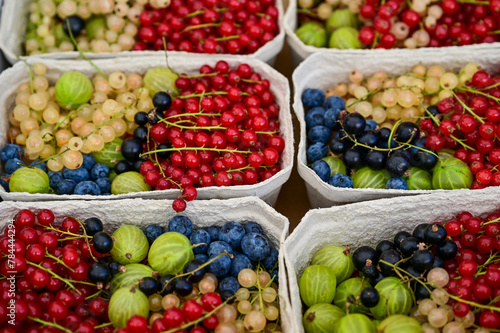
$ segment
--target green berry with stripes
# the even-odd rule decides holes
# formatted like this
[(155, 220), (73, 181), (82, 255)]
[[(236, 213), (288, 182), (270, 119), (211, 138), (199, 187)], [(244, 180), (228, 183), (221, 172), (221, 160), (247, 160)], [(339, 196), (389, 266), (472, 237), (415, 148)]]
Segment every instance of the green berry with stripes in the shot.
[(363, 289), (370, 285), (368, 279), (358, 278), (351, 278), (346, 280), (337, 286), (336, 292), (334, 300), (334, 304), (349, 313), (369, 312), (367, 308), (361, 304), (360, 297), (361, 293)]
[(415, 299), (413, 294), (409, 289), (406, 283), (398, 278), (394, 277), (387, 277), (376, 284), (375, 289), (379, 292), (380, 298), (379, 303), (374, 307), (369, 309), (376, 319), (382, 319), (388, 316), (397, 314), (408, 315), (411, 309), (415, 304)]
[(132, 316), (137, 315), (148, 318), (149, 314), (149, 302), (147, 296), (139, 290), (136, 284), (131, 287), (124, 287), (117, 290), (112, 295), (109, 302), (108, 313), (109, 319), (115, 328), (122, 328), (127, 326), (127, 322)]
[(158, 237), (151, 246), (148, 256), (148, 260), (149, 264), (154, 270), (159, 272), (161, 276), (169, 274), (174, 275), (180, 272), (188, 262), (194, 259), (193, 246), (187, 237), (180, 233), (176, 232), (166, 232)]
[(351, 276), (354, 270), (354, 265), (351, 256), (349, 247), (345, 247), (334, 245), (328, 245), (323, 247), (318, 251), (314, 255), (311, 261), (311, 265), (323, 265), (327, 266), (332, 269), (336, 276), (337, 285), (339, 284)]
[(433, 170), (432, 185), (434, 189), (453, 190), (457, 189), (470, 188), (473, 181), (473, 175), (466, 163), (456, 158), (447, 158), (439, 160)]
[(343, 161), (339, 158), (331, 156), (327, 156), (322, 159), (329, 165), (330, 169), (330, 177), (336, 174), (347, 174), (347, 170), (345, 165)]
[(308, 306), (320, 303), (331, 303), (335, 297), (336, 285), (336, 280), (335, 273), (328, 266), (320, 265), (313, 265), (305, 268), (299, 280), (299, 290), (302, 301)]
[(112, 293), (116, 290), (123, 287), (130, 287), (135, 284), (138, 284), (138, 279), (146, 277), (153, 277), (153, 269), (146, 265), (135, 263), (133, 264), (129, 264), (124, 266), (124, 271), (119, 273), (114, 276), (111, 282), (110, 289)]
[(385, 170), (380, 170), (376, 171), (371, 169), (368, 167), (363, 167), (355, 172), (353, 176), (351, 177), (353, 181), (354, 188), (366, 188), (381, 189), (385, 189), (387, 181), (391, 178), (390, 174)]
[(10, 191), (13, 192), (41, 193), (49, 193), (50, 189), (50, 184), (48, 175), (42, 170), (38, 168), (28, 167), (22, 167), (18, 169), (11, 175), (9, 183)]
[(358, 313), (348, 314), (340, 319), (334, 327), (334, 333), (376, 333), (376, 329), (375, 326), (368, 317), (362, 314)]
[(124, 225), (115, 231), (112, 236), (114, 242), (113, 247), (110, 253), (113, 259), (114, 260), (123, 265), (141, 262), (147, 255), (149, 247), (149, 244), (147, 239), (143, 232), (137, 227), (133, 225)]
[(151, 187), (145, 182), (144, 177), (139, 173), (134, 171), (130, 171), (118, 175), (112, 182), (111, 187), (111, 193), (115, 195), (122, 194), (137, 192), (142, 192), (151, 190)]
[(93, 87), (91, 81), (82, 73), (75, 71), (70, 71), (63, 74), (58, 80), (55, 86), (55, 97), (58, 104), (63, 108), (69, 110), (75, 110), (82, 104), (86, 103), (91, 99), (93, 92)]
[(335, 305), (323, 303), (319, 303), (312, 306), (306, 311), (303, 317), (303, 323), (306, 333), (332, 333), (334, 332), (333, 328), (337, 321), (341, 319), (345, 314), (345, 312)]
[(116, 164), (118, 162), (125, 159), (121, 153), (121, 146), (124, 141), (120, 138), (115, 138), (113, 141), (109, 142), (104, 145), (103, 149), (98, 152), (92, 153), (92, 155), (95, 159), (97, 163), (101, 163), (106, 165), (112, 169)]
[(407, 316), (398, 314), (390, 316), (385, 319), (379, 324), (377, 328), (378, 332), (383, 333), (422, 333), (424, 332), (419, 322), (415, 319)]
[(425, 170), (416, 167), (412, 167), (409, 171), (409, 175), (407, 178), (407, 182), (409, 190), (432, 190), (432, 177), (431, 173)]

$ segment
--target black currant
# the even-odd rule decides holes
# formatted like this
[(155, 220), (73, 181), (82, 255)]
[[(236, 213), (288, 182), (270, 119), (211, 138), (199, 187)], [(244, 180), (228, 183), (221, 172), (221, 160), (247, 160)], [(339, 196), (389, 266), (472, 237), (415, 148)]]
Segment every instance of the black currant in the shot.
[(365, 265), (367, 264), (367, 260), (371, 260), (371, 264), (375, 266), (376, 265), (377, 265), (378, 260), (378, 256), (376, 250), (371, 247), (367, 246), (363, 246), (355, 250), (352, 256), (352, 258), (354, 265), (358, 270), (362, 270)]
[(139, 280), (139, 290), (143, 292), (146, 296), (149, 296), (159, 291), (160, 285), (159, 281), (156, 279), (152, 277), (145, 277), (140, 279)]
[(150, 125), (154, 125), (158, 123), (159, 121), (159, 117), (157, 111), (156, 113), (154, 109), (150, 111), (149, 112), (147, 116), (148, 120), (148, 121)]
[(365, 276), (370, 279), (376, 278), (379, 272), (376, 266), (375, 266), (371, 264), (369, 265), (365, 265), (362, 271), (364, 276)]
[(413, 230), (413, 231), (412, 235), (420, 242), (425, 242), (425, 229), (430, 225), (426, 223), (424, 223), (419, 225)]
[(407, 237), (401, 241), (399, 248), (404, 257), (410, 257), (418, 248), (419, 241), (414, 237)]
[(421, 249), (423, 250), (418, 250), (414, 252), (411, 262), (414, 268), (419, 271), (423, 272), (431, 268), (433, 264), (434, 260), (434, 256), (430, 250), (426, 249)]
[(399, 177), (403, 176), (408, 170), (410, 166), (409, 160), (408, 158), (404, 153), (400, 152), (396, 152), (391, 154), (390, 154), (386, 161), (386, 168), (388, 172)]
[(440, 114), (439, 110), (438, 109), (437, 105), (432, 105), (427, 108), (427, 110), (434, 116), (436, 116)]
[(109, 253), (113, 247), (113, 241), (110, 235), (102, 231), (100, 231), (95, 234), (92, 239), (92, 244), (95, 250), (100, 253), (105, 254), (105, 253)]
[(103, 224), (101, 220), (95, 217), (90, 217), (92, 218), (85, 219), (83, 223), (85, 231), (88, 236), (92, 236), (96, 234), (98, 232), (103, 231)]
[(394, 238), (394, 244), (395, 244), (397, 248), (399, 248), (401, 241), (406, 238), (411, 236), (412, 235), (408, 232), (404, 231), (401, 231), (397, 233)]
[(372, 169), (373, 170), (381, 170), (385, 168), (387, 153), (385, 152), (375, 150), (371, 150), (366, 153), (365, 161), (366, 165)]
[[(156, 153), (158, 157), (158, 158), (163, 159), (167, 159), (171, 154), (172, 153), (168, 151), (164, 151), (162, 152), (158, 152)], [(164, 143), (157, 145), (157, 150), (167, 149), (171, 147), (170, 146)]]
[(134, 138), (140, 141), (141, 142), (147, 142), (148, 136), (148, 130), (147, 128), (143, 126), (140, 126), (135, 129), (133, 134)]
[(358, 142), (365, 145), (372, 147), (375, 147), (378, 143), (378, 139), (379, 139), (378, 135), (375, 131), (371, 130), (367, 130), (362, 133), (357, 139)]
[(193, 283), (185, 278), (181, 277), (174, 280), (174, 289), (177, 294), (181, 296), (187, 296), (192, 293), (193, 287)]
[(427, 285), (427, 288), (425, 286), (420, 283), (416, 282), (414, 293), (416, 300), (427, 299), (428, 299), (432, 296), (431, 295), (428, 289), (426, 289), (429, 288), (432, 292), (433, 288), (429, 285)]
[(148, 122), (147, 112), (137, 112), (134, 117), (134, 121), (137, 125), (141, 126), (145, 126)]
[(384, 261), (390, 264), (392, 264), (390, 265), (380, 262), (379, 267), (383, 275), (388, 276), (394, 275), (395, 274), (394, 269), (391, 265), (394, 265), (399, 262), (402, 258), (400, 253), (396, 250), (387, 250), (382, 253), (379, 258), (379, 261)]
[(354, 112), (346, 115), (344, 119), (342, 124), (345, 131), (346, 132), (351, 135), (360, 135), (365, 129), (366, 125), (366, 121), (364, 117), (360, 114), (356, 112)]
[(383, 240), (378, 243), (376, 247), (377, 254), (380, 256), (381, 253), (387, 250), (396, 249), (396, 247), (394, 243), (390, 241), (386, 240)]
[(187, 273), (195, 271), (193, 274), (188, 277), (189, 280), (195, 283), (200, 281), (202, 279), (206, 272), (206, 268), (205, 267), (200, 269), (198, 269), (203, 263), (199, 260), (195, 259), (187, 263), (184, 268), (184, 273)]
[(140, 159), (140, 155), (143, 151), (143, 147), (141, 142), (135, 138), (129, 138), (125, 140), (124, 140), (121, 146), (121, 152), (123, 156), (127, 161), (134, 162)]
[[(72, 35), (74, 38), (78, 37), (85, 28), (85, 24), (84, 20), (80, 17), (76, 15), (71, 15), (73, 16), (68, 16), (62, 23), (63, 31), (67, 34), (65, 35), (70, 36)], [(71, 34), (70, 33), (71, 30)]]
[(338, 138), (335, 138), (331, 140), (329, 144), (329, 148), (332, 153), (339, 155), (344, 153), (347, 149), (347, 147), (345, 143), (342, 139)]
[(435, 154), (435, 150), (434, 150), (430, 148), (426, 148), (427, 151), (420, 149), (419, 149), (415, 152), (412, 153), (410, 158), (410, 162), (412, 165), (425, 170), (432, 170), (435, 166), (437, 163), (439, 159)]
[(120, 162), (119, 160), (115, 166), (114, 167), (114, 171), (117, 173), (115, 174), (119, 174), (133, 170), (132, 169), (132, 168), (128, 161), (122, 160)]
[(164, 276), (163, 276), (159, 279), (160, 289), (159, 288), (160, 293), (164, 296), (168, 294), (170, 294), (174, 292), (174, 282), (175, 280), (168, 283), (174, 276), (172, 275), (166, 275)]
[(375, 288), (371, 287), (367, 287), (362, 290), (360, 297), (361, 302), (365, 307), (370, 308), (375, 307), (378, 303), (380, 299), (380, 296), (378, 292)]
[(107, 264), (110, 271), (113, 276), (119, 273), (120, 273), (120, 269), (122, 266), (122, 265), (115, 261), (111, 261)]
[(447, 235), (446, 229), (441, 225), (436, 223), (433, 223), (428, 226), (424, 231), (424, 238), (426, 243), (432, 244), (436, 245), (439, 244), (445, 240)]
[(458, 249), (458, 248), (455, 242), (451, 240), (446, 239), (438, 245), (437, 246), (436, 250), (436, 254), (442, 258), (443, 260), (447, 260), (454, 259), (457, 253)]
[(436, 267), (444, 268), (444, 261), (441, 257), (440, 255), (435, 255), (434, 258), (434, 262), (432, 268), (438, 268)]
[(345, 166), (351, 169), (355, 169), (361, 167), (363, 163), (363, 155), (360, 149), (356, 148), (351, 148), (346, 151), (343, 155), (343, 159)]
[(165, 111), (171, 107), (172, 101), (171, 95), (165, 92), (157, 92), (153, 97), (153, 104), (156, 108), (157, 111), (161, 111), (161, 112)]
[(104, 283), (111, 281), (112, 277), (112, 275), (108, 266), (105, 262), (94, 262), (93, 264), (89, 266), (88, 271), (88, 276), (89, 280), (95, 283), (101, 282)]
[(141, 166), (145, 161), (141, 159), (140, 159), (136, 161), (135, 161), (132, 163), (133, 169), (134, 170), (138, 172), (140, 172), (140, 168)]
[(236, 294), (233, 291), (229, 290), (225, 290), (221, 292), (220, 291), (220, 295), (223, 302), (224, 301), (228, 300), (228, 302), (226, 303), (230, 304), (234, 303), (235, 299), (233, 296)]
[(403, 122), (401, 123), (400, 123), (395, 132), (396, 141), (400, 143), (411, 143), (417, 139), (418, 139), (420, 135), (420, 131), (418, 127), (415, 123), (409, 122)]

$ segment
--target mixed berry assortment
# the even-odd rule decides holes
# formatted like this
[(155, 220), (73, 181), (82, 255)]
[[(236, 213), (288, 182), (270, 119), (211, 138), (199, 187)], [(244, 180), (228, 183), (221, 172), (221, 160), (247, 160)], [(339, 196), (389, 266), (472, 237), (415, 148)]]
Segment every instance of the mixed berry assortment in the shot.
[(297, 36), (307, 45), (344, 49), (357, 49), (361, 48), (376, 49), (408, 48), (458, 46), (480, 43), (493, 43), (498, 41), (498, 16), (500, 12), (500, 2), (495, 0), (489, 1), (474, 1), (446, 0), (438, 2), (423, 0), (414, 0), (406, 2), (397, 0), (384, 1), (370, 0), (365, 1), (353, 0), (328, 0), (324, 1), (298, 0), (298, 8), (299, 27), (296, 32)]
[(99, 73), (91, 81), (79, 72), (66, 72), (52, 87), (45, 76), (47, 68), (39, 63), (32, 68), (35, 75), (32, 83), (22, 83), (17, 90), (16, 105), (9, 118), (11, 127), (7, 136), (12, 143), (2, 147), (0, 159), (5, 163), (5, 173), (2, 177), (2, 186), (9, 192), (109, 195), (152, 190), (179, 189), (183, 192), (173, 206), (179, 211), (184, 209), (187, 201), (196, 199), (198, 187), (218, 186), (251, 185), (270, 178), (280, 171), (280, 157), (286, 144), (279, 134), (279, 107), (272, 92), (269, 80), (263, 78), (246, 63), (232, 69), (226, 61), (218, 61), (214, 67), (203, 65), (198, 75), (178, 75), (167, 69), (153, 68), (143, 75), (114, 72), (107, 77)]
[[(103, 231), (103, 222), (97, 218), (89, 218), (82, 222), (73, 217), (55, 218), (51, 210), (41, 210), (37, 214), (29, 210), (22, 210), (15, 216), (13, 228), (8, 227), (0, 240), (1, 252), (9, 255), (9, 238), (14, 237), (14, 259), (1, 259), (2, 276), (16, 276), (16, 293), (12, 294), (9, 280), (4, 279), (1, 286), (0, 331), (4, 333), (16, 332), (117, 332), (121, 333), (148, 332), (243, 332), (280, 332), (277, 275), (278, 252), (267, 239), (261, 226), (253, 222), (240, 223), (230, 222), (222, 226), (197, 230), (189, 218), (182, 216), (172, 218), (165, 229), (157, 224), (148, 225), (143, 231), (132, 225), (123, 225), (111, 235)], [(13, 327), (9, 322), (9, 303), (15, 306), (15, 322)]]
[(25, 43), (25, 50), (28, 55), (79, 50), (85, 52), (89, 51), (97, 53), (108, 52), (155, 50), (181, 51), (201, 53), (217, 53), (246, 54), (253, 53), (270, 41), (279, 33), (278, 19), (279, 13), (274, 0), (256, 1), (225, 0), (221, 1), (211, 0), (204, 1), (162, 0), (36, 0), (29, 6), (30, 12)]
[(395, 234), (393, 239), (380, 241), (375, 247), (361, 246), (352, 253), (349, 246), (328, 245), (321, 248), (314, 254), (308, 267), (302, 272), (299, 280), (300, 294), (306, 309), (303, 320), (306, 332), (312, 332), (329, 327), (335, 327), (334, 332), (389, 332), (404, 327), (406, 332), (493, 332), (500, 328), (500, 308), (498, 302), (500, 271), (497, 264), (499, 247), (498, 238), (500, 214), (494, 212), (483, 218), (464, 211), (453, 220), (419, 224), (412, 232), (402, 231)]
[(490, 75), (476, 64), (470, 62), (457, 74), (447, 71), (442, 67), (417, 65), (407, 74), (392, 76), (382, 71), (366, 79), (359, 70), (351, 72), (349, 85), (342, 83), (325, 92), (318, 89), (307, 89), (303, 92), (302, 101), (307, 110), (305, 117), (308, 141), (307, 158), (312, 168), (324, 182), (339, 187), (405, 189), (418, 190), (471, 188), (476, 189), (499, 185), (500, 173), (496, 170), (499, 163), (497, 141), (499, 111), (497, 98), (499, 77)]

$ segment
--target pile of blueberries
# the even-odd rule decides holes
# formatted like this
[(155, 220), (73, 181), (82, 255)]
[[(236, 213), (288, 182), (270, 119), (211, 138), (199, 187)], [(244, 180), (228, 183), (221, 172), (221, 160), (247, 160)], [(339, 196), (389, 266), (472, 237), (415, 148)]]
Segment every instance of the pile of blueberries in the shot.
[[(412, 166), (425, 170), (430, 170), (437, 164), (438, 160), (434, 150), (425, 147), (426, 136), (422, 136), (419, 127), (411, 122), (401, 122), (391, 136), (391, 130), (387, 128), (380, 128), (374, 120), (367, 120), (360, 114), (355, 112), (349, 113), (345, 111), (346, 107), (344, 100), (338, 96), (331, 96), (327, 98), (321, 89), (306, 89), (302, 95), (302, 102), (306, 110), (305, 118), (307, 133), (308, 144), (306, 153), (308, 162), (321, 179), (333, 186), (338, 187), (353, 188), (353, 180), (346, 174), (339, 174), (331, 175), (328, 163), (322, 160), (330, 152), (342, 159), (345, 166), (348, 170), (356, 170), (366, 166), (373, 170), (387, 170), (392, 177), (387, 183), (387, 189), (401, 189), (408, 190), (408, 185), (403, 177)], [(396, 148), (389, 152), (387, 148)]]
[(202, 265), (225, 251), (233, 256), (222, 256), (208, 265), (208, 271), (218, 278), (221, 295), (226, 299), (234, 295), (239, 288), (241, 288), (237, 278), (240, 271), (247, 268), (256, 269), (259, 264), (274, 278), (273, 282), (278, 283), (278, 251), (272, 247), (259, 224), (254, 222), (248, 222), (243, 225), (237, 222), (228, 222), (221, 227), (213, 226), (193, 231), (193, 225), (190, 219), (184, 216), (175, 216), (169, 222), (166, 231), (159, 224), (152, 224), (146, 227), (144, 231), (150, 245), (164, 232), (178, 232), (189, 238), (192, 245), (198, 245), (192, 249), (196, 258), (186, 265), (193, 266)]
[[(75, 194), (84, 195), (88, 194), (97, 195), (111, 195), (111, 180), (109, 179), (110, 171), (109, 167), (101, 163), (97, 163), (92, 155), (88, 154), (82, 154), (84, 160), (82, 165), (79, 169), (74, 169), (63, 168), (62, 172), (48, 171), (46, 164), (39, 161), (33, 161), (30, 165), (39, 168), (48, 174), (50, 182), (50, 187), (58, 194)], [(6, 173), (2, 175), (2, 178), (9, 176), (18, 169), (26, 165), (21, 159), (23, 155), (23, 151), (21, 147), (15, 144), (7, 144), (0, 150), (0, 159), (4, 164)], [(8, 192), (10, 184), (1, 178), (0, 182), (3, 188)]]

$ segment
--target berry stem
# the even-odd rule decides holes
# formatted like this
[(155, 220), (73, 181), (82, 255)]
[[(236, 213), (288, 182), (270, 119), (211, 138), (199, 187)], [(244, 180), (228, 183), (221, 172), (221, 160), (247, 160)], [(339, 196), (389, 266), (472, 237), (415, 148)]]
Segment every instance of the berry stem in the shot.
[(201, 94), (193, 94), (182, 96), (178, 96), (178, 98), (185, 99), (193, 97), (203, 97), (207, 95), (226, 95), (229, 93), (224, 91), (210, 92), (205, 92), (205, 91)]
[(53, 259), (58, 263), (62, 265), (68, 269), (69, 270), (73, 272), (74, 270), (74, 269), (65, 264), (61, 259), (51, 254), (46, 250), (46, 254), (45, 256)]
[(475, 4), (480, 5), (484, 5), (488, 6), (490, 3), (489, 1), (484, 1), (468, 0), (457, 0), (458, 3)]
[(241, 37), (238, 35), (234, 35), (232, 36), (228, 36), (217, 38), (214, 39), (214, 40), (219, 42), (220, 41), (225, 41), (234, 39), (238, 39)]
[(64, 331), (62, 332), (72, 333), (72, 331), (63, 327), (64, 326), (58, 325), (54, 320), (53, 324), (52, 322), (45, 321), (39, 318), (29, 316), (28, 319), (33, 320), (31, 321), (37, 322), (45, 326), (50, 326), (58, 329), (59, 330)]
[(104, 323), (94, 327), (96, 329), (102, 328), (105, 327), (112, 325), (112, 323), (110, 322), (106, 323)]
[(451, 92), (455, 98), (462, 106), (465, 109), (478, 120), (483, 124), (484, 124), (484, 120), (472, 111), (472, 109), (465, 104), (456, 94), (452, 89)]
[[(38, 223), (36, 223), (36, 225), (41, 226), (45, 229), (47, 230), (54, 231), (58, 233), (64, 234), (66, 235), (73, 236), (75, 237), (71, 239), (83, 238), (84, 237), (93, 238), (90, 236), (86, 236), (72, 233), (68, 231), (59, 230), (51, 225), (47, 226), (42, 225)], [(61, 241), (63, 240), (58, 240)]]
[(297, 13), (300, 14), (304, 14), (308, 16), (310, 16), (316, 18), (318, 17), (318, 15), (312, 11), (307, 9), (303, 9), (297, 8)]
[(454, 136), (455, 135), (450, 134), (450, 136), (453, 140), (461, 145), (466, 149), (473, 151), (475, 151), (477, 150), (473, 148), (463, 142), (463, 140), (461, 140)]
[(85, 240), (89, 249), (89, 251), (90, 255), (95, 262), (99, 262), (98, 261), (95, 257), (92, 252), (92, 248), (90, 243), (88, 240), (88, 238), (90, 238), (87, 234), (86, 230), (83, 223), (78, 219), (70, 216), (65, 216), (63, 217), (68, 217), (73, 219), (77, 221), (80, 225), (82, 228), (85, 238)]
[(91, 295), (86, 297), (85, 300), (93, 299), (94, 298), (98, 296), (100, 296), (98, 295), (102, 292), (102, 288), (101, 290), (99, 290), (95, 293)]
[(481, 95), (486, 97), (492, 99), (498, 103), (500, 103), (500, 98), (497, 98), (489, 94), (479, 91), (480, 90), (471, 89), (467, 87), (462, 87), (464, 88), (459, 88), (459, 90), (466, 91), (472, 93)]
[(191, 75), (182, 75), (184, 74), (179, 75), (179, 77), (184, 78), (193, 78), (206, 77), (210, 77), (215, 76), (219, 74), (218, 72), (214, 72), (210, 73), (207, 73)]
[(54, 272), (45, 268), (42, 266), (32, 262), (28, 261), (27, 260), (27, 264), (28, 264), (43, 270), (65, 283), (71, 288), (75, 290), (80, 293), (80, 291), (72, 284), (71, 280), (66, 279), (60, 276)]
[(189, 18), (194, 17), (201, 14), (205, 13), (205, 10), (198, 10), (196, 11), (195, 11), (184, 16), (183, 18)]
[(249, 150), (245, 151), (238, 150), (222, 149), (213, 148), (199, 147), (188, 147), (186, 146), (182, 148), (173, 148), (159, 149), (150, 151), (143, 153), (140, 155), (141, 157), (147, 155), (154, 153), (161, 152), (177, 151), (179, 152), (184, 150), (203, 151), (227, 152), (238, 153), (246, 154), (250, 154), (252, 151)]
[(203, 28), (218, 27), (222, 24), (218, 23), (206, 23), (202, 24), (189, 26), (182, 30), (182, 33), (192, 30), (200, 29)]

